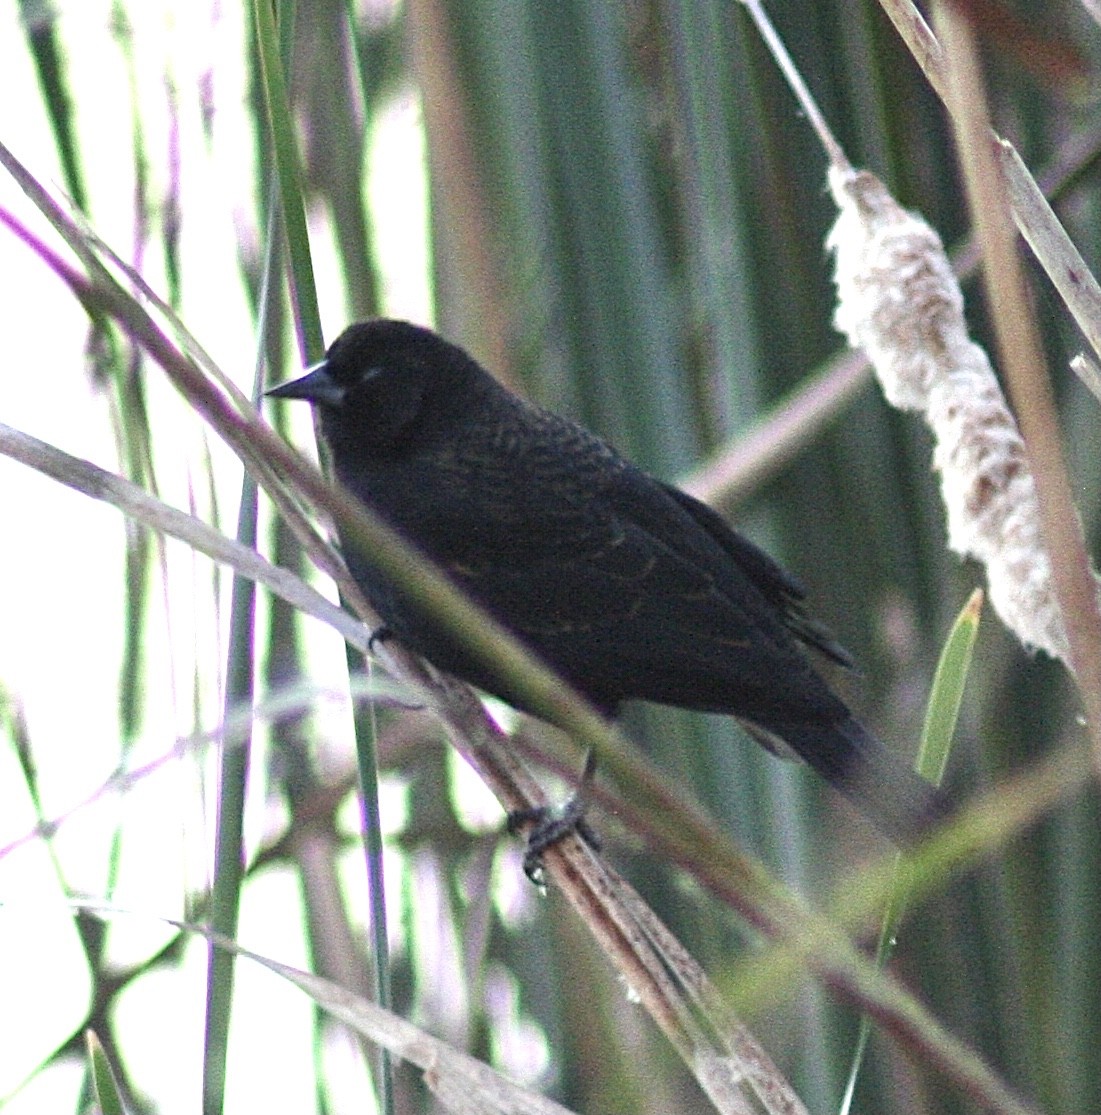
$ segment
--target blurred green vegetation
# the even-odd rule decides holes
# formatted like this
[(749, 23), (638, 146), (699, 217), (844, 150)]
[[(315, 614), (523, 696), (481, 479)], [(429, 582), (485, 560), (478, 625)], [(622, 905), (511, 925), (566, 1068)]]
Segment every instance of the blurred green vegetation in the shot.
[[(418, 0), (401, 6), (301, 3), (288, 48), (308, 213), (326, 266), (326, 319), (388, 311), (382, 233), (391, 215), (372, 205), (366, 183), (389, 172), (370, 139), (396, 98), (419, 89), (430, 197), (431, 288), (438, 326), (519, 389), (589, 425), (650, 471), (672, 481), (719, 455), (838, 353), (825, 234), (835, 214), (825, 190), (825, 159), (740, 5), (729, 0), (562, 0)], [(478, 1055), (507, 1066), (509, 1042), (546, 1050), (548, 1066), (534, 1082), (579, 1112), (705, 1111), (709, 1106), (650, 1023), (627, 1006), (625, 994), (565, 904), (507, 895), (519, 870), (512, 844), (454, 811), (455, 779), (438, 730), (422, 716), (382, 713), (379, 761), (410, 787), (405, 825), (387, 839), (396, 904), (394, 1008)], [(862, 718), (902, 755), (914, 755), (940, 646), (982, 572), (948, 554), (926, 430), (887, 407), (871, 379), (801, 452), (734, 505), (713, 493), (722, 509), (805, 581), (814, 610), (855, 654), (860, 672), (835, 679)], [(1069, 804), (910, 913), (894, 965), (948, 1025), (1050, 1115), (1100, 1110), (1101, 856), (1097, 794)], [(905, 205), (920, 210), (951, 246), (968, 228), (943, 110), (872, 0), (817, 0), (771, 12), (790, 51), (853, 163), (875, 169)], [(884, 849), (875, 834), (804, 771), (775, 761), (727, 721), (656, 709), (631, 709), (627, 731), (752, 852), (813, 903), (850, 862)], [(947, 784), (966, 797), (1080, 733), (1073, 691), (1060, 667), (1024, 653), (993, 616), (980, 629)], [(1094, 271), (1101, 252), (1096, 83), (1071, 87), (991, 33), (986, 40), (996, 122), (1038, 174), (1077, 158), (1055, 206)], [(363, 868), (344, 813), (354, 780), (335, 780), (305, 722), (283, 726), (256, 777), (288, 812), (249, 873), (290, 864), (312, 903), (341, 883), (362, 892)], [(753, 1019), (752, 1026), (813, 1112), (837, 1109), (859, 1021), (808, 981), (786, 1006)], [(97, 211), (83, 180), (102, 128), (133, 128), (134, 166), (164, 157), (141, 140), (142, 102), (135, 94), (132, 121), (72, 119), (80, 90), (67, 64), (84, 49), (65, 8), (55, 17), (26, 2), (22, 8), (69, 195)], [(719, 977), (753, 946), (752, 932), (598, 815), (611, 856), (707, 969)], [(1101, 543), (1101, 442), (1096, 401), (1065, 367), (1081, 343), (1041, 276), (1035, 287), (1062, 410), (1068, 456), (1091, 552)], [(967, 1113), (969, 1103), (883, 1038), (874, 1037), (853, 1111)], [(144, 479), (158, 431), (122, 349), (96, 346), (114, 380), (120, 471)], [(368, 988), (357, 904), (347, 894), (324, 917), (300, 914), (318, 970)], [(123, 739), (141, 730), (142, 618), (154, 606), (152, 550), (140, 551), (140, 569), (129, 568), (128, 650), (119, 668)], [(1016, 9), (1060, 51), (1098, 72), (1101, 35), (1077, 3), (1023, 0)], [(257, 53), (249, 30), (236, 63), (253, 103), (255, 166), (253, 228), (262, 241), (270, 202), (271, 147), (260, 103)], [(270, 686), (309, 671), (289, 609), (275, 603), (253, 649)], [(128, 1086), (127, 1048), (111, 1040), (111, 973), (86, 928), (84, 948), (101, 993), (94, 1017), (132, 1110), (154, 1110), (162, 1101)], [(276, 252), (263, 335), (271, 380), (289, 372), (293, 315), (283, 299)], [(138, 199), (170, 276), (176, 251), (167, 192)], [(239, 251), (243, 280), (259, 320), (264, 256), (243, 236)], [(414, 1074), (397, 1069), (397, 1111), (433, 1110)], [(977, 336), (984, 338), (981, 292), (967, 286)], [(271, 546), (292, 567), (297, 546), (283, 534)], [(163, 959), (158, 954), (126, 975), (138, 981)], [(322, 1066), (318, 1105), (333, 1101)], [(207, 895), (188, 895), (192, 910), (205, 912)], [(305, 838), (321, 830), (324, 856)], [(203, 94), (181, 84), (181, 102)]]

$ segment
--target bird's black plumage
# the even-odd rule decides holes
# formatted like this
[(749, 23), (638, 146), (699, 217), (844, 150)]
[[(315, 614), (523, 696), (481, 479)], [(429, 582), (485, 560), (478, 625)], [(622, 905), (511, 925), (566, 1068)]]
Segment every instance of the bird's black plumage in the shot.
[[(770, 750), (793, 750), (898, 841), (909, 842), (943, 807), (938, 793), (890, 754), (855, 719), (802, 653), (802, 643), (843, 664), (848, 657), (803, 610), (801, 584), (701, 502), (648, 476), (580, 426), (517, 398), (460, 349), (426, 329), (403, 322), (377, 320), (351, 326), (332, 344), (324, 361), (304, 377), (270, 392), (278, 397), (307, 399), (316, 406), (338, 480), (435, 561), (458, 584), (571, 684), (610, 715), (623, 700), (638, 699), (736, 716)], [(345, 556), (354, 577), (395, 637), (439, 667), (523, 708), (523, 701), (374, 567), (369, 555), (350, 548)]]

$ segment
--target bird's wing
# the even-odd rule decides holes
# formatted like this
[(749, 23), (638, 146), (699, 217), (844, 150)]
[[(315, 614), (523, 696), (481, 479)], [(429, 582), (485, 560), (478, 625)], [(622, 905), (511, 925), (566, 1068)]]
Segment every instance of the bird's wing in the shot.
[[(618, 513), (607, 501), (593, 501), (585, 515), (549, 531), (543, 517), (508, 547), (509, 560), (470, 550), (462, 560), (444, 563), (455, 578), (532, 645), (556, 668), (600, 703), (611, 705), (622, 699), (637, 698), (737, 714), (766, 721), (775, 707), (817, 716), (840, 706), (797, 650), (782, 612), (740, 568), (735, 555), (714, 556), (713, 545), (693, 538), (702, 527), (674, 504), (643, 515), (625, 504)], [(660, 488), (653, 494), (664, 503)]]
[(739, 569), (782, 614), (785, 624), (800, 640), (841, 665), (850, 667), (854, 664), (847, 651), (837, 643), (826, 627), (807, 615), (802, 604), (806, 591), (801, 582), (750, 541), (732, 529), (720, 515), (704, 503), (673, 487), (662, 484), (665, 490), (704, 530), (717, 545), (732, 558)]

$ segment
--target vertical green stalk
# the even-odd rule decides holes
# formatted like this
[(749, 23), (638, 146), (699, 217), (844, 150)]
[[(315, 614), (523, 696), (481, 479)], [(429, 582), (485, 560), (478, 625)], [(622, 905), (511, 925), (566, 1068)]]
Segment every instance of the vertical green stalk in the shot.
[[(274, 11), (270, 0), (252, 0), (265, 99), (289, 258), (291, 299), (303, 362), (310, 363), (320, 358), (325, 346), (321, 327), (299, 168), (298, 154), (284, 71), (284, 65)], [(280, 27), (288, 34), (294, 23), (294, 2), (289, 0), (280, 7)]]
[[(919, 774), (938, 786), (942, 781), (950, 752), (975, 644), (983, 599), (982, 590), (976, 590), (964, 606), (950, 632), (941, 653), (927, 707), (920, 748), (915, 765)], [(877, 947), (877, 963), (882, 969), (889, 963), (909, 898), (909, 869), (905, 857), (900, 855), (897, 860), (894, 890), (885, 910)], [(840, 1108), (840, 1115), (848, 1115), (871, 1033), (871, 1020), (865, 1014), (862, 1018), (845, 1091)]]
[[(303, 361), (308, 363), (320, 358), (325, 346), (320, 324), (293, 121), (284, 74), (289, 50), (280, 51), (272, 10), (264, 0), (254, 0), (257, 38), (265, 96), (289, 258), (291, 299)], [(373, 949), (371, 958), (376, 998), (385, 1008), (390, 1006), (389, 956), (377, 774), (374, 718), (357, 714), (355, 721), (358, 776), (363, 823)], [(380, 1107), (389, 1114), (393, 1109), (390, 1057), (384, 1050), (380, 1052), (378, 1083)], [(281, 27), (286, 36), (293, 25), (293, 3), (282, 8)], [(362, 669), (363, 659), (348, 648), (349, 672)]]

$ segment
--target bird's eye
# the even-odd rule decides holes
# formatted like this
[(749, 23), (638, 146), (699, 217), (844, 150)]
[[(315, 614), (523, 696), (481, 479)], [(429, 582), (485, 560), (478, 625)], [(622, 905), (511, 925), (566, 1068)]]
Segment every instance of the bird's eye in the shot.
[(366, 365), (361, 367), (353, 366), (341, 368), (338, 375), (347, 388), (353, 389), (364, 386), (371, 386), (384, 379), (385, 368), (381, 365)]

